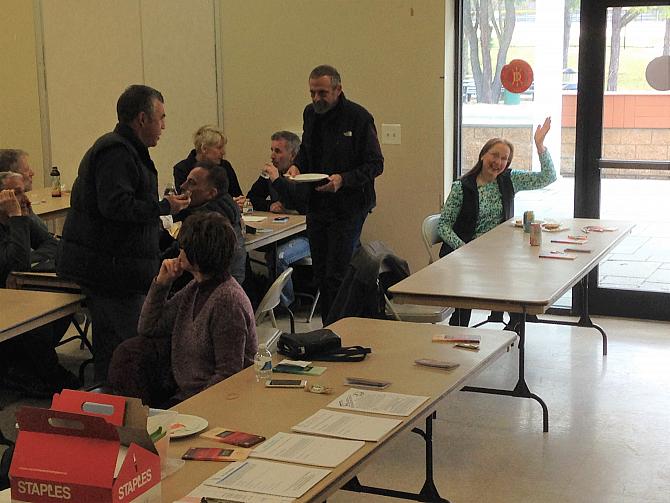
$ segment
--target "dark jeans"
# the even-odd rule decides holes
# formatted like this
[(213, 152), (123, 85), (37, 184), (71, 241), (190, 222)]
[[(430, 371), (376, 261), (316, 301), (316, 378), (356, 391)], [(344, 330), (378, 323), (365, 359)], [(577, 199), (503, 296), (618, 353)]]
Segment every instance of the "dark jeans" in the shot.
[(83, 293), (87, 296), (87, 303), (91, 316), (93, 336), (93, 349), (95, 369), (95, 381), (103, 383), (107, 381), (108, 368), (115, 348), (123, 341), (137, 335), (138, 322), (145, 296), (140, 294), (128, 294), (123, 297), (110, 296), (106, 294), (86, 288), (82, 288)]
[(314, 274), (318, 282), (321, 293), (321, 314), (322, 320), (326, 320), (333, 301), (343, 280), (354, 251), (360, 244), (360, 237), (363, 225), (367, 216), (367, 211), (347, 216), (334, 212), (326, 211), (308, 212), (306, 220)]

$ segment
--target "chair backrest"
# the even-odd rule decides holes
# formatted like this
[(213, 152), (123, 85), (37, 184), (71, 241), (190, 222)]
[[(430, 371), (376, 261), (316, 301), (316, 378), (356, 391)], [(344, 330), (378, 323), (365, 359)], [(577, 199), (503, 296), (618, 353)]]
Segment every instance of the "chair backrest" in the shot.
[(257, 322), (266, 312), (271, 311), (280, 303), (280, 295), (284, 287), (289, 280), (294, 269), (290, 267), (280, 274), (270, 287), (258, 306), (255, 313), (255, 318)]
[(425, 247), (429, 256), (429, 263), (433, 263), (439, 258), (434, 255), (433, 246), (441, 242), (442, 241), (437, 231), (440, 214), (433, 214), (435, 215), (430, 215), (425, 218), (422, 225), (422, 235)]

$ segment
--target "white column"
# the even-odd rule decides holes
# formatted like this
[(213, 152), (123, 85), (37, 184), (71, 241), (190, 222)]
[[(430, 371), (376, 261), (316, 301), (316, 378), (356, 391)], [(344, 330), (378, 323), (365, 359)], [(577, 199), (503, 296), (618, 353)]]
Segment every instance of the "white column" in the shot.
[[(535, 62), (533, 66), (535, 87), (534, 105), (534, 118), (535, 126), (542, 123), (546, 116), (552, 116), (552, 128), (544, 145), (549, 149), (557, 171), (560, 172), (561, 142), (562, 76), (563, 17), (564, 5), (564, 0), (538, 0), (536, 4), (536, 21), (535, 30), (537, 35), (536, 40)], [(539, 161), (534, 157), (533, 165), (534, 169), (539, 169)]]

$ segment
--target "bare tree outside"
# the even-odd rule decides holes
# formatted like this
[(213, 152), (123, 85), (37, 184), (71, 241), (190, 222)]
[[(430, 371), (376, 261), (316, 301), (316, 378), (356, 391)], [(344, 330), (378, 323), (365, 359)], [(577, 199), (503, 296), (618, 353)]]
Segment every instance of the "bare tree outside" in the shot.
[(618, 84), (619, 62), (621, 43), (621, 33), (622, 29), (640, 14), (643, 9), (639, 8), (629, 8), (625, 9), (621, 7), (615, 7), (611, 9), (612, 17), (611, 21), (610, 56), (610, 60), (607, 78), (607, 91), (616, 91)]
[(666, 56), (670, 54), (670, 7), (658, 7), (659, 11), (661, 15), (665, 20), (665, 27), (663, 45), (663, 49), (662, 54)]
[(570, 37), (572, 21), (572, 16), (574, 12), (579, 10), (580, 0), (564, 0), (564, 17), (563, 48), (562, 68), (565, 69), (568, 65), (568, 60), (570, 41)]
[[(464, 34), (469, 46), (470, 65), (476, 89), (477, 101), (481, 103), (496, 103), (500, 100), (501, 88), (500, 72), (506, 61), (507, 53), (511, 43), (516, 19), (515, 0), (463, 0), (463, 25)], [(494, 48), (494, 31), (498, 47), (494, 68), (492, 52)]]

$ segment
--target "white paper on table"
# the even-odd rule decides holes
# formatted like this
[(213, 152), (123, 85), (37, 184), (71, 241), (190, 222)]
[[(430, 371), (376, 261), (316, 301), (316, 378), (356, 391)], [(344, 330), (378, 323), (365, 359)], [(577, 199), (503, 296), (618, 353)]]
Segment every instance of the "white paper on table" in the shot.
[(391, 415), (402, 416), (408, 416), (425, 401), (430, 397), (358, 389), (349, 389), (327, 406), (333, 408)]
[(366, 441), (378, 441), (385, 435), (403, 422), (397, 419), (374, 417), (332, 411), (321, 409), (290, 429), (297, 432)]
[(205, 485), (258, 493), (297, 498), (301, 496), (317, 483), (330, 473), (330, 470), (260, 460), (248, 459), (244, 461), (232, 463), (204, 482)]
[(245, 223), (254, 222), (261, 222), (267, 219), (267, 217), (263, 216), (244, 215), (242, 218)]
[(203, 483), (197, 487), (186, 496), (176, 501), (175, 503), (200, 503), (203, 497), (209, 498), (213, 498), (226, 501), (231, 501), (243, 503), (291, 503), (295, 501), (295, 498), (285, 497), (227, 489), (218, 487), (208, 486)]
[(252, 450), (250, 457), (260, 458), (332, 468), (340, 464), (364, 445), (364, 441), (327, 438), (279, 432)]

